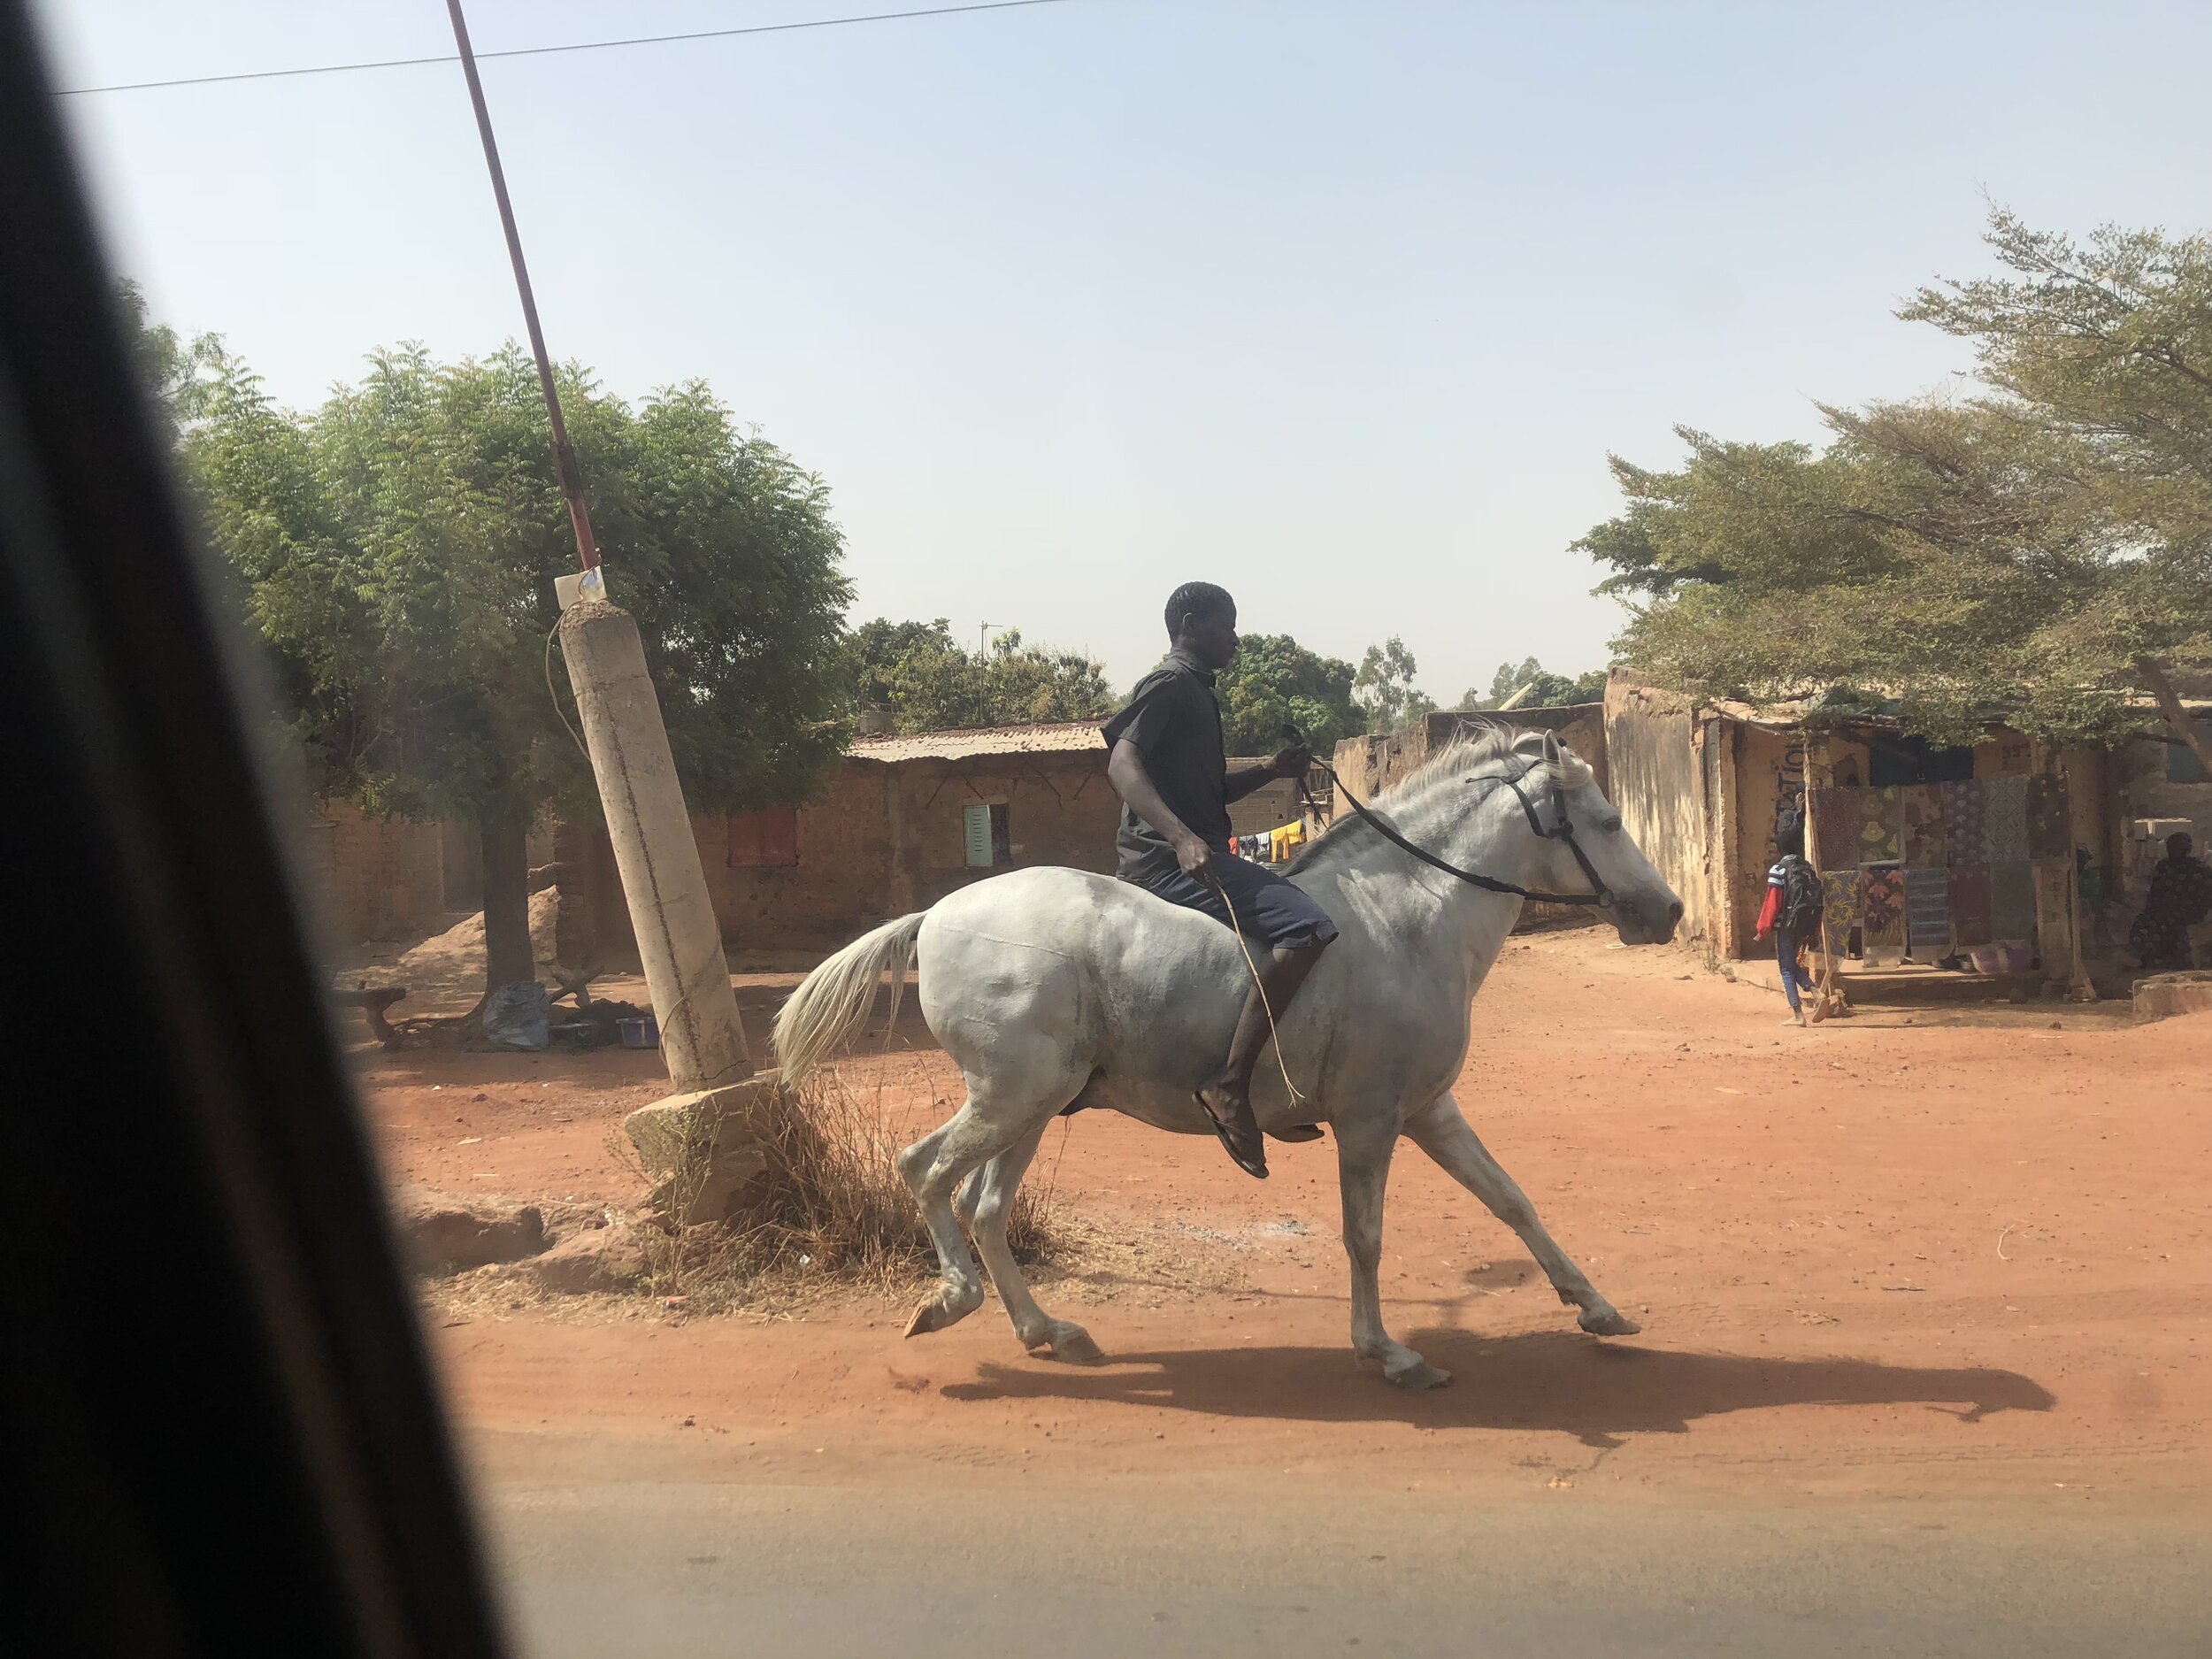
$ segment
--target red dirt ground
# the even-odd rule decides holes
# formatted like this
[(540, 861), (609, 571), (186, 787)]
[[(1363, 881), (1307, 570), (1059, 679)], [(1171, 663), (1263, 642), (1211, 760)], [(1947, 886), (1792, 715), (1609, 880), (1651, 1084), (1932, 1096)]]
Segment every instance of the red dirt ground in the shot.
[[(1509, 1233), (1409, 1148), (1393, 1180), (1382, 1282), (1393, 1332), (1456, 1374), (1449, 1389), (1410, 1397), (1352, 1362), (1330, 1146), (1272, 1147), (1275, 1179), (1250, 1182), (1205, 1141), (1160, 1136), (1104, 1113), (1072, 1118), (1038, 1160), (1070, 1215), (1141, 1247), (1039, 1287), (1045, 1303), (1085, 1322), (1112, 1363), (1084, 1371), (1024, 1356), (994, 1301), (954, 1331), (902, 1342), (903, 1304), (845, 1302), (795, 1317), (680, 1319), (654, 1307), (451, 1315), (433, 1332), (465, 1434), (488, 1466), (605, 1454), (714, 1479), (1015, 1480), (1034, 1474), (1156, 1483), (1264, 1477), (1293, 1483), (1803, 1495), (2046, 1494), (2197, 1507), (2212, 1480), (2212, 1015), (2133, 1027), (2110, 1008), (1989, 1008), (1964, 1025), (1916, 1010), (1785, 1030), (1778, 997), (1703, 973), (1678, 950), (1626, 950), (1586, 930), (1516, 940), (1477, 1004), (1474, 1051), (1458, 1093), (1470, 1118), (1568, 1249), (1646, 1333), (1607, 1343), (1579, 1334)], [(395, 1175), (492, 1199), (631, 1202), (635, 1187), (604, 1145), (625, 1111), (664, 1092), (653, 1054), (520, 1056), (380, 1052), (362, 1048), (362, 1085)], [(956, 1086), (941, 1053), (849, 1061), (848, 1073), (925, 1102)], [(755, 1034), (787, 977), (748, 976), (741, 987)]]

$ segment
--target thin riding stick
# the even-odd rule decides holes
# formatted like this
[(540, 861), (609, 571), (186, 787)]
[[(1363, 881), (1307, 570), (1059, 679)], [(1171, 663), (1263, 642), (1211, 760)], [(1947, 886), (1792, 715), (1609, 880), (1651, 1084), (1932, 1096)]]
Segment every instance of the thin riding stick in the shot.
[(1242, 933), (1233, 905), (1224, 886), (1209, 868), (1206, 878), (1228, 910), (1232, 927), (1268, 1019), (1279, 1066), (1294, 1108), (1306, 1099), (1292, 1081), (1280, 1049), (1279, 1029), (1262, 977)]

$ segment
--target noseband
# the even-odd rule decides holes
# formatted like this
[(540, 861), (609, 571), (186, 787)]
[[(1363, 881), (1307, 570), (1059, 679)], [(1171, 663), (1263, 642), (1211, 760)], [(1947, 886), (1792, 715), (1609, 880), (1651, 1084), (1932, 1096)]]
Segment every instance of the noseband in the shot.
[(1551, 780), (1550, 791), (1557, 820), (1555, 827), (1545, 827), (1522, 781), (1534, 767), (1525, 768), (1518, 773), (1479, 775), (1464, 781), (1502, 783), (1514, 792), (1532, 831), (1540, 839), (1563, 841), (1593, 888), (1590, 894), (1572, 895), (1536, 891), (1458, 867), (1411, 842), (1350, 793), (1330, 764), (1317, 761), (1355, 813), (1390, 841), (1421, 862), (1479, 888), (1538, 902), (1568, 906), (1606, 908), (1613, 903), (1613, 895), (1578, 841), (1555, 775)]

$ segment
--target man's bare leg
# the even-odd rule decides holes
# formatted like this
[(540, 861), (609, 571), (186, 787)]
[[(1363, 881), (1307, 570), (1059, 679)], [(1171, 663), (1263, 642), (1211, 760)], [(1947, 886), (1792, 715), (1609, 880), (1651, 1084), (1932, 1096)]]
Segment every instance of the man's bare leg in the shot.
[(1198, 1091), (1201, 1102), (1235, 1142), (1240, 1165), (1263, 1176), (1265, 1169), (1264, 1148), (1249, 1101), (1251, 1080), (1259, 1058), (1271, 1035), (1270, 1009), (1279, 1022), (1325, 949), (1325, 943), (1297, 947), (1275, 947), (1259, 964), (1259, 983), (1248, 990), (1224, 1067), (1214, 1081)]

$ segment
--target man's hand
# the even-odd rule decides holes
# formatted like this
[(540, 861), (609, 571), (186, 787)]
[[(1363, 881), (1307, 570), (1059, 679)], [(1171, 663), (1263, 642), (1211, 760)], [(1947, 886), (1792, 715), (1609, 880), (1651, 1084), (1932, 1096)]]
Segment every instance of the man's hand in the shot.
[(1173, 845), (1179, 866), (1185, 874), (1204, 879), (1211, 873), (1212, 850), (1202, 838), (1187, 832), (1174, 840)]
[(1313, 764), (1313, 757), (1306, 746), (1298, 744), (1278, 752), (1271, 763), (1271, 769), (1279, 778), (1289, 779), (1302, 778)]

